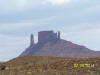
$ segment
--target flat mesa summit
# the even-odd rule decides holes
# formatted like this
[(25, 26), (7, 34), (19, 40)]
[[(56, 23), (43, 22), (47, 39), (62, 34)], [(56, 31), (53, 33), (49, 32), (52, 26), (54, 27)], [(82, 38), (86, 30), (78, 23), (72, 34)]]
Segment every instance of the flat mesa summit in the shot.
[(55, 33), (52, 31), (42, 31), (38, 32), (38, 42), (36, 43), (34, 43), (34, 36), (35, 35), (31, 34), (30, 41), (30, 46), (19, 56), (49, 56), (64, 57), (73, 57), (77, 58), (84, 57), (100, 57), (100, 51), (94, 51), (89, 49), (84, 46), (79, 45), (72, 43), (72, 42), (61, 39), (60, 34), (61, 36), (60, 32)]

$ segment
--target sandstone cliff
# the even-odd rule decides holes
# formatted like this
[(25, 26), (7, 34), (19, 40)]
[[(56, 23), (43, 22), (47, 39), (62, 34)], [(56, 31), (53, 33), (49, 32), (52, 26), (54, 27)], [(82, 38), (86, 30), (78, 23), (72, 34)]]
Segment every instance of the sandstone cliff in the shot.
[(100, 51), (94, 51), (89, 49), (84, 46), (78, 45), (73, 43), (69, 41), (64, 40), (60, 38), (60, 33), (61, 32), (55, 33), (52, 31), (41, 31), (43, 32), (39, 32), (38, 35), (38, 43), (36, 44), (33, 43), (33, 37), (31, 34), (31, 42), (30, 46), (19, 56), (49, 56), (64, 57), (77, 57), (75, 58), (80, 57), (100, 57)]

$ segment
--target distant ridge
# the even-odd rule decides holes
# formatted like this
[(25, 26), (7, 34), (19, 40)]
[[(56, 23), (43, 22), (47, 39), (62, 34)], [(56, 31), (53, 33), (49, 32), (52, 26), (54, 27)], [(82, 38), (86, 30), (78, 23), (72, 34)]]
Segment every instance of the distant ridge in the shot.
[(38, 43), (35, 44), (34, 41), (34, 36), (35, 35), (31, 34), (30, 46), (19, 56), (48, 56), (63, 57), (72, 57), (76, 58), (89, 57), (100, 57), (100, 51), (94, 51), (89, 49), (84, 46), (79, 45), (72, 43), (72, 42), (61, 39), (60, 34), (61, 36), (60, 32), (55, 33), (52, 31), (41, 31), (39, 32), (38, 33)]

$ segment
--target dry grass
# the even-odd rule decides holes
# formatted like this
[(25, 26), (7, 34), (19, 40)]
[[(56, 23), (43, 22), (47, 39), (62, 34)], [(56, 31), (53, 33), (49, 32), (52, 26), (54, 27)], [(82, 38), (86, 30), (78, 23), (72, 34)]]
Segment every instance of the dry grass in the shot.
[[(43, 56), (45, 57), (39, 56), (28, 56), (24, 57), (16, 58), (8, 62), (0, 64), (1, 65), (2, 65), (6, 66), (5, 70), (1, 70), (0, 73), (0, 75), (100, 75), (100, 58), (67, 58), (51, 57), (47, 57)], [(75, 68), (74, 65), (75, 64), (94, 64), (94, 68), (89, 67), (91, 68), (85, 66), (85, 67), (82, 68), (80, 67)]]

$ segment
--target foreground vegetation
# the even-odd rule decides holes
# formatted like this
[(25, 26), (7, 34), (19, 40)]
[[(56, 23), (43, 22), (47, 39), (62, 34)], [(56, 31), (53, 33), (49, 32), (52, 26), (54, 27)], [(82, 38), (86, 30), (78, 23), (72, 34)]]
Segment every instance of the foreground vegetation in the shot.
[[(0, 70), (0, 75), (100, 75), (100, 58), (67, 58), (51, 57), (47, 57), (43, 56), (45, 57), (39, 56), (28, 56), (24, 57), (16, 58), (12, 60), (5, 63), (1, 63), (0, 66), (0, 67), (4, 67)], [(90, 64), (94, 65), (93, 64), (95, 65), (91, 67), (92, 66), (86, 66), (85, 64)], [(75, 64), (81, 65), (79, 64), (84, 64), (84, 65), (85, 66), (80, 65), (82, 66), (75, 66)]]

